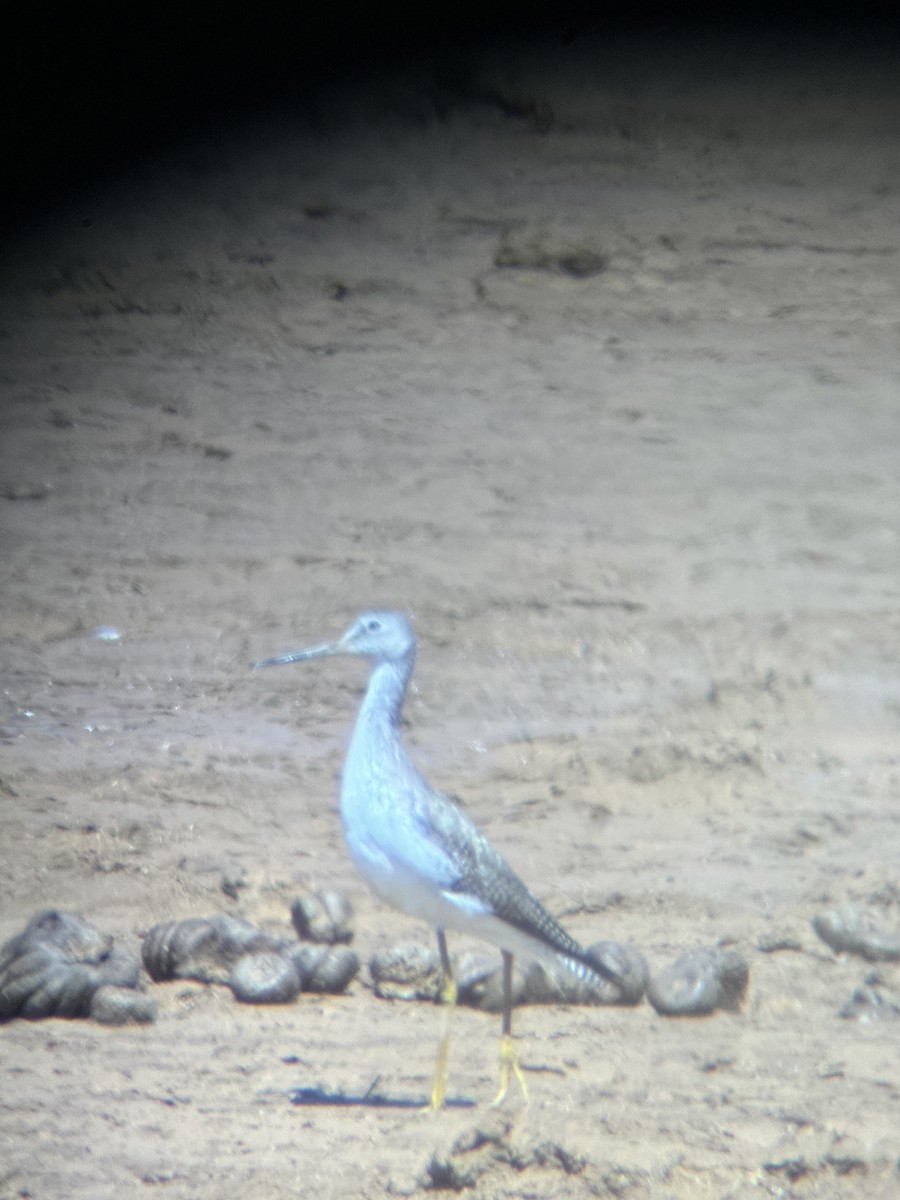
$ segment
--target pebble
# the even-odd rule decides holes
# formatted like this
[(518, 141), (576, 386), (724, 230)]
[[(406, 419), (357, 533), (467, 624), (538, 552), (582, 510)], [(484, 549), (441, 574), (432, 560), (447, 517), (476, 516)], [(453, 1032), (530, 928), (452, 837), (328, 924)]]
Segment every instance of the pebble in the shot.
[(900, 1018), (900, 1006), (888, 1000), (873, 987), (863, 986), (854, 990), (850, 999), (839, 1011), (838, 1015), (842, 1018), (861, 1022), (867, 1024), (875, 1021), (894, 1020)]
[(749, 980), (749, 967), (745, 959), (735, 951), (724, 950), (720, 946), (687, 951), (651, 979), (647, 991), (649, 1001), (659, 1014), (673, 1016), (706, 1015), (718, 1009), (738, 1010), (745, 995)]
[(837, 953), (845, 952), (858, 955), (870, 961), (900, 961), (900, 933), (883, 930), (873, 915), (856, 905), (847, 905), (812, 918), (812, 926), (819, 937)]
[(877, 1021), (891, 1021), (900, 1018), (900, 1004), (895, 1000), (888, 999), (879, 988), (885, 987), (896, 992), (880, 970), (875, 970), (867, 973), (862, 986), (855, 989), (850, 999), (839, 1011), (838, 1015), (842, 1018), (867, 1024)]
[(91, 1001), (90, 1012), (91, 1018), (102, 1024), (116, 1025), (152, 1023), (156, 1019), (158, 1008), (155, 998), (143, 992), (110, 984), (103, 984), (94, 994)]
[(238, 864), (225, 868), (220, 877), (220, 890), (231, 899), (238, 899), (239, 892), (247, 887), (246, 872), (244, 867)]
[(271, 952), (244, 955), (234, 964), (228, 981), (235, 998), (242, 1003), (259, 1004), (288, 1004), (295, 1001), (300, 991), (300, 978), (292, 960), (287, 955)]
[(599, 941), (588, 946), (587, 951), (589, 957), (612, 972), (616, 980), (605, 980), (597, 1000), (592, 1002), (628, 1005), (637, 1005), (645, 994), (649, 979), (649, 969), (646, 959), (634, 946), (607, 941)]
[(111, 626), (99, 626), (92, 631), (91, 636), (99, 640), (107, 642), (115, 642), (121, 640), (121, 633), (115, 628)]
[(407, 1000), (436, 1000), (440, 993), (442, 978), (440, 959), (437, 951), (419, 944), (403, 944), (388, 950), (376, 953), (369, 962), (369, 970), (374, 986), (375, 993), (381, 998)]
[(804, 949), (803, 940), (795, 930), (788, 928), (776, 928), (762, 933), (757, 940), (757, 947), (761, 952), (769, 954), (783, 952), (800, 952)]
[(291, 918), (299, 938), (303, 940), (328, 944), (349, 943), (353, 936), (352, 920), (353, 912), (350, 902), (341, 894), (333, 891), (321, 891), (295, 899), (291, 907)]
[(320, 945), (305, 944), (289, 948), (287, 952), (298, 974), (302, 990), (309, 992), (337, 994), (344, 992), (358, 972), (360, 965), (358, 955), (347, 947), (334, 948)]

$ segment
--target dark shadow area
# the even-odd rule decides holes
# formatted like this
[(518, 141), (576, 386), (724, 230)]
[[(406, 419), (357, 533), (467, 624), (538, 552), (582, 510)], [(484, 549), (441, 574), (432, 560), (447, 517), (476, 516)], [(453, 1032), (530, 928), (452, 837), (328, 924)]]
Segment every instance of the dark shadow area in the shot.
[[(317, 1087), (303, 1087), (295, 1089), (291, 1094), (291, 1103), (299, 1107), (357, 1107), (391, 1109), (422, 1110), (427, 1109), (427, 1102), (419, 1098), (407, 1097), (391, 1097), (374, 1090), (374, 1086), (361, 1094), (348, 1094), (344, 1092), (333, 1092)], [(455, 1109), (468, 1109), (476, 1107), (474, 1101), (461, 1098), (446, 1098), (443, 1107)]]
[(565, 46), (599, 33), (605, 39), (647, 29), (655, 39), (712, 23), (740, 36), (794, 37), (838, 23), (851, 42), (866, 37), (881, 45), (885, 32), (866, 32), (881, 9), (856, 7), (850, 22), (843, 11), (827, 5), (796, 5), (786, 17), (783, 6), (750, 4), (723, 6), (704, 3), (661, 4), (646, 2), (595, 5), (578, 0), (559, 5), (541, 0), (515, 4), (504, 2), (427, 7), (410, 3), (363, 6), (245, 6), (237, 16), (215, 6), (114, 5), (61, 7), (49, 19), (43, 9), (18, 12), (15, 27), (8, 21), (0, 57), (0, 101), (4, 113), (2, 150), (6, 183), (0, 197), (0, 223), (7, 228), (57, 203), (86, 180), (114, 173), (184, 137), (208, 137), (218, 128), (271, 106), (296, 111), (318, 87), (420, 59), (452, 64), (458, 51), (476, 44), (511, 44), (539, 36)]

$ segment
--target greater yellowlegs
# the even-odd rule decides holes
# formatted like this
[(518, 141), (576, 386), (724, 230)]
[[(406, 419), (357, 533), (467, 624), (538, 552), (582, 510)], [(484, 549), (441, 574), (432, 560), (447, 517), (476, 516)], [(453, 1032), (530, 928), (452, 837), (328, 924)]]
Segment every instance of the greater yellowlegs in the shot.
[(353, 861), (374, 891), (391, 905), (432, 925), (436, 930), (443, 975), (442, 997), (446, 1015), (431, 1097), (431, 1108), (441, 1108), (445, 1095), (449, 1050), (449, 1015), (458, 995), (444, 935), (447, 929), (474, 934), (502, 950), (504, 992), (499, 1103), (506, 1095), (512, 1071), (527, 1096), (511, 1033), (511, 978), (514, 953), (567, 970), (580, 978), (615, 978), (609, 969), (589, 956), (537, 899), (457, 804), (436, 790), (418, 772), (406, 754), (400, 735), (401, 711), (416, 656), (416, 639), (410, 622), (399, 612), (379, 611), (363, 613), (338, 640), (257, 662), (256, 667), (285, 664), (333, 655), (355, 655), (371, 660), (373, 668), (353, 733), (342, 776), (341, 811), (345, 840)]

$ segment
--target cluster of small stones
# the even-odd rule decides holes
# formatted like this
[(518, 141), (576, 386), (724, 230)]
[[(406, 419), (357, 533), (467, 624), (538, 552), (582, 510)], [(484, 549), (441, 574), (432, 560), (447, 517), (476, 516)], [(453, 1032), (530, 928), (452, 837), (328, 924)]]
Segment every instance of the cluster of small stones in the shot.
[[(303, 992), (341, 994), (359, 972), (359, 957), (346, 945), (353, 937), (351, 904), (339, 893), (322, 892), (299, 897), (291, 906), (291, 918), (299, 940), (276, 937), (239, 918), (223, 915), (162, 923), (147, 931), (142, 944), (143, 966), (152, 981), (183, 979), (228, 985), (239, 1002), (257, 1004), (290, 1004)], [(0, 947), (0, 1018), (89, 1017), (107, 1024), (145, 1023), (156, 1019), (157, 1001), (145, 992), (140, 960), (77, 913), (49, 910), (37, 914), (22, 931)], [(665, 1016), (701, 1016), (720, 1010), (739, 1011), (747, 993), (750, 966), (739, 952), (719, 946), (691, 949), (651, 976), (646, 960), (633, 946), (597, 941), (586, 952), (598, 965), (597, 976), (579, 979), (563, 967), (515, 963), (511, 988), (513, 1004), (636, 1005), (646, 996), (656, 1011)], [(390, 999), (435, 1001), (441, 995), (441, 965), (436, 949), (421, 944), (403, 944), (373, 956), (368, 967), (376, 996)], [(813, 918), (813, 930), (835, 952), (855, 955), (872, 962), (900, 962), (900, 933), (885, 930), (872, 914), (852, 904)], [(465, 955), (454, 964), (460, 1002), (490, 1013), (503, 1006), (502, 975), (497, 957)], [(883, 995), (892, 982), (879, 970), (870, 972), (838, 1015), (864, 1021), (900, 1019), (900, 1002)], [(770, 949), (800, 949), (799, 944), (779, 942)]]
[(302, 898), (292, 905), (292, 918), (300, 935), (314, 938), (306, 943), (273, 936), (241, 919), (225, 915), (162, 923), (146, 933), (142, 949), (143, 964), (151, 978), (157, 981), (183, 979), (228, 984), (238, 1002), (256, 1004), (288, 1004), (294, 1002), (301, 991), (338, 994), (344, 991), (359, 971), (359, 959), (353, 950), (338, 944), (352, 939), (352, 911), (346, 899), (328, 891)]
[(50, 910), (36, 914), (23, 931), (0, 947), (0, 1021), (15, 1018), (39, 1019), (47, 1017), (90, 1018), (106, 1024), (147, 1023), (156, 1019), (157, 1001), (144, 990), (147, 975), (154, 982), (180, 979), (228, 985), (239, 1002), (258, 1004), (290, 1004), (301, 992), (342, 993), (360, 970), (358, 956), (343, 944), (352, 938), (352, 911), (348, 902), (336, 893), (326, 892), (300, 898), (291, 908), (295, 927), (305, 941), (276, 937), (239, 918), (223, 915), (161, 923), (145, 933), (140, 960), (132, 951), (117, 945), (79, 913)]
[[(521, 969), (514, 963), (511, 997), (513, 1004), (637, 1005), (645, 995), (660, 1014), (673, 1016), (704, 1015), (719, 1009), (737, 1010), (744, 999), (749, 981), (749, 965), (737, 952), (711, 947), (687, 952), (652, 978), (643, 955), (632, 946), (600, 941), (588, 948), (587, 955), (615, 977), (615, 981), (601, 974), (588, 979), (576, 977), (562, 966), (558, 968), (534, 962)], [(373, 956), (368, 966), (376, 995), (389, 999), (434, 1000), (440, 995), (441, 970), (438, 952), (421, 944), (403, 944)], [(496, 1012), (503, 1008), (503, 976), (497, 959), (467, 954), (454, 963), (459, 1001), (483, 1011)]]
[[(738, 951), (719, 945), (691, 949), (652, 975), (642, 954), (632, 946), (600, 941), (588, 948), (588, 954), (605, 971), (593, 979), (579, 979), (567, 970), (535, 962), (521, 967), (516, 959), (512, 980), (512, 1004), (636, 1005), (645, 997), (660, 1015), (675, 1017), (705, 1016), (717, 1011), (739, 1011), (746, 999), (750, 976), (749, 963)], [(403, 944), (374, 955), (368, 966), (376, 996), (392, 999), (437, 1000), (441, 990), (441, 968), (437, 952), (428, 945)], [(820, 938), (837, 953), (849, 954), (877, 963), (900, 962), (900, 933), (885, 929), (873, 914), (853, 904), (813, 917), (812, 926)], [(501, 1011), (503, 1003), (502, 972), (497, 958), (465, 954), (454, 963), (459, 1002), (489, 1012)], [(900, 989), (882, 970), (871, 971), (839, 1012), (840, 1017), (867, 1022), (900, 1019)], [(779, 937), (775, 942), (760, 947), (767, 951), (803, 949), (799, 939)]]
[(0, 1020), (16, 1017), (38, 1019), (50, 1017), (91, 1018), (107, 1024), (146, 1023), (156, 1019), (156, 1001), (142, 990), (140, 963), (132, 952), (117, 945), (78, 913), (48, 910), (35, 915), (23, 931), (0, 947)]
[[(872, 913), (854, 904), (849, 904), (812, 918), (812, 926), (816, 933), (835, 953), (854, 955), (870, 962), (887, 963), (900, 962), (900, 933), (885, 929)], [(867, 973), (861, 985), (855, 989), (850, 998), (837, 1012), (840, 1017), (867, 1023), (878, 1021), (893, 1021), (900, 1018), (900, 995), (895, 981), (882, 969), (875, 969)], [(893, 992), (894, 998), (890, 998), (884, 992)]]
[[(900, 998), (897, 994), (896, 985), (879, 970), (873, 970), (866, 975), (861, 986), (855, 988), (849, 1000), (839, 1010), (838, 1015), (844, 1019), (855, 1020), (868, 1024), (877, 1021), (891, 1021), (900, 1019)], [(896, 998), (891, 1000), (884, 992), (891, 988)]]

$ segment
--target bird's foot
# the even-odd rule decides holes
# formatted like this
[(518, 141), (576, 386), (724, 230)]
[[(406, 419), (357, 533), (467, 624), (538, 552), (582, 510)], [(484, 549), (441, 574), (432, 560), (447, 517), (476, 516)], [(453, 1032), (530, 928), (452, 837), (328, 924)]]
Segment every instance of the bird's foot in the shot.
[(504, 1100), (508, 1091), (511, 1073), (514, 1073), (526, 1101), (528, 1100), (528, 1092), (526, 1082), (519, 1063), (514, 1041), (511, 1035), (507, 1033), (502, 1036), (501, 1043), (501, 1069), (500, 1088), (497, 1095), (491, 1104), (498, 1107)]

